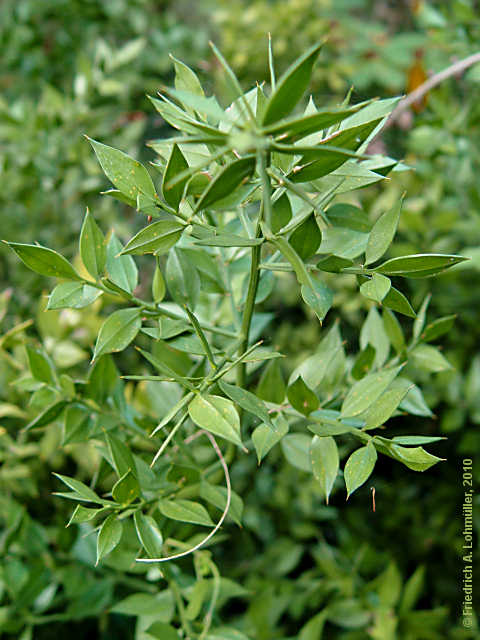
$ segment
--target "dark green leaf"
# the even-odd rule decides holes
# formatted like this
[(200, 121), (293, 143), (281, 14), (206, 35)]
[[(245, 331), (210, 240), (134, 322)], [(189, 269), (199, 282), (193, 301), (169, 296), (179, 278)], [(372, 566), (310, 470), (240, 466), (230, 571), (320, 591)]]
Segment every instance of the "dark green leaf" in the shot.
[(134, 515), (134, 521), (137, 534), (139, 540), (146, 552), (148, 557), (153, 558), (158, 558), (162, 557), (163, 538), (160, 530), (153, 516), (145, 515), (140, 511), (136, 511)]
[(93, 217), (87, 209), (81, 231), (79, 245), (82, 261), (89, 274), (96, 280), (102, 274), (106, 264), (106, 249), (104, 236)]
[(289, 198), (287, 193), (285, 191), (272, 205), (272, 214), (271, 227), (274, 234), (281, 230), (292, 219), (292, 209)]
[(141, 327), (142, 322), (139, 308), (128, 308), (116, 311), (105, 320), (100, 329), (95, 346), (93, 360), (97, 360), (102, 355), (123, 350), (133, 341)]
[(135, 478), (137, 475), (136, 467), (134, 459), (130, 449), (127, 444), (115, 436), (107, 432), (106, 431), (105, 437), (115, 470), (119, 478), (126, 476), (130, 471)]
[(254, 394), (235, 385), (232, 385), (220, 380), (218, 384), (221, 389), (228, 397), (245, 410), (251, 413), (270, 426), (270, 428), (275, 429), (267, 409), (263, 401)]
[(26, 266), (35, 272), (41, 275), (72, 280), (82, 280), (81, 277), (64, 257), (52, 250), (41, 246), (9, 242), (8, 244), (15, 252)]
[(113, 487), (112, 492), (113, 499), (118, 503), (124, 505), (130, 504), (132, 502), (140, 495), (140, 487), (137, 479), (130, 468), (116, 483)]
[(112, 514), (106, 518), (102, 525), (98, 534), (97, 543), (97, 553), (96, 564), (97, 566), (100, 560), (114, 550), (120, 541), (123, 529), (121, 521), (118, 520), (116, 515)]
[(287, 389), (287, 397), (290, 403), (296, 410), (305, 415), (309, 415), (313, 411), (317, 409), (319, 405), (319, 401), (314, 392), (309, 389), (300, 375)]
[(392, 345), (397, 353), (401, 353), (405, 347), (405, 340), (402, 328), (395, 315), (388, 309), (384, 309), (382, 316), (385, 331)]
[(54, 369), (49, 359), (44, 354), (37, 350), (27, 346), (26, 349), (30, 371), (32, 375), (35, 379), (48, 385), (54, 385), (55, 383)]
[(295, 61), (287, 70), (278, 82), (275, 89), (267, 102), (263, 116), (262, 124), (265, 126), (274, 123), (288, 115), (293, 109), (301, 98), (309, 85), (313, 66), (319, 54), (322, 44), (317, 44), (311, 48), (302, 56)]
[(54, 475), (70, 488), (78, 495), (78, 499), (99, 504), (103, 501), (99, 498), (95, 492), (82, 482), (74, 478), (69, 477), (54, 473)]
[(213, 179), (202, 194), (195, 207), (195, 211), (199, 211), (207, 208), (213, 204), (229, 195), (242, 183), (251, 176), (255, 168), (255, 156), (246, 156), (232, 162), (222, 169)]
[(55, 402), (34, 418), (24, 429), (25, 431), (29, 430), (33, 428), (39, 428), (47, 425), (51, 423), (59, 417), (68, 403), (63, 400)]
[(389, 291), (385, 297), (382, 301), (382, 305), (409, 317), (415, 318), (416, 314), (406, 297), (400, 291), (393, 287), (390, 287)]
[(281, 369), (281, 366), (277, 360), (271, 360), (265, 368), (263, 372), (256, 390), (256, 395), (265, 401), (277, 404), (281, 404), (285, 397), (286, 388)]
[(176, 176), (190, 168), (179, 147), (175, 143), (172, 148), (171, 152), (165, 171), (162, 184), (162, 192), (166, 202), (177, 211), (180, 202), (182, 198), (185, 186), (189, 179), (187, 174), (184, 179), (177, 182), (173, 185), (169, 187), (169, 182), (173, 180)]
[(350, 115), (358, 110), (363, 105), (356, 105), (346, 108), (338, 107), (338, 108), (318, 110), (317, 112), (302, 116), (296, 116), (269, 126), (264, 128), (266, 134), (276, 136), (281, 136), (282, 142), (291, 143), (318, 132), (340, 122)]
[(306, 260), (314, 255), (320, 245), (321, 239), (322, 236), (314, 215), (312, 213), (302, 224), (298, 226), (289, 238), (289, 243), (297, 253), (302, 260)]

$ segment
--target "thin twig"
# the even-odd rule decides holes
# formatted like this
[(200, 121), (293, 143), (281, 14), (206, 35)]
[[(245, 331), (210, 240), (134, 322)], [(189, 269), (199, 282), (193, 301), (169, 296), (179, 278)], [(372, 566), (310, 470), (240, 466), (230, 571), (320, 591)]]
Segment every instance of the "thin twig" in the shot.
[(442, 82), (450, 77), (463, 72), (474, 64), (480, 62), (480, 51), (457, 62), (435, 74), (401, 100), (390, 116), (384, 128), (391, 126), (397, 120), (401, 114), (413, 104), (421, 99), (427, 93)]
[(136, 558), (137, 562), (151, 563), (156, 562), (164, 562), (184, 557), (196, 551), (206, 544), (215, 534), (220, 528), (227, 516), (231, 500), (231, 482), (228, 467), (215, 439), (210, 433), (204, 430), (201, 430), (196, 433), (185, 440), (185, 443), (189, 443), (201, 435), (205, 435), (210, 441), (222, 465), (225, 477), (227, 492), (227, 498), (225, 507), (221, 517), (214, 529), (201, 541), (193, 547), (181, 553), (162, 558)]

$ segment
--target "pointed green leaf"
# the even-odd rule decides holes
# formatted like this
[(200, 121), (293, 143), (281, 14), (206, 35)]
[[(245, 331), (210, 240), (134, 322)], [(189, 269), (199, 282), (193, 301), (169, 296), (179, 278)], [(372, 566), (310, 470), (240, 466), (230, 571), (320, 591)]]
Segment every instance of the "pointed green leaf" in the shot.
[(99, 498), (95, 492), (82, 482), (74, 478), (69, 477), (54, 473), (54, 475), (70, 488), (77, 494), (79, 500), (101, 504), (102, 500)]
[(288, 224), (292, 217), (292, 209), (289, 198), (287, 193), (285, 192), (274, 202), (272, 204), (272, 217), (271, 224), (272, 232), (276, 233)]
[(36, 245), (7, 242), (8, 246), (11, 247), (25, 265), (33, 271), (41, 275), (72, 280), (83, 280), (80, 276), (65, 258), (58, 253), (50, 249)]
[(165, 517), (178, 521), (207, 526), (215, 526), (204, 506), (194, 501), (178, 499), (172, 500), (162, 499), (159, 503), (159, 508), (161, 512)]
[(376, 268), (376, 272), (390, 275), (414, 278), (422, 278), (437, 274), (455, 265), (468, 259), (464, 257), (456, 255), (440, 254), (416, 254), (391, 259)]
[(262, 124), (266, 126), (275, 122), (288, 115), (293, 109), (299, 101), (307, 89), (310, 82), (313, 66), (319, 54), (322, 44), (317, 44), (311, 48), (291, 65), (279, 80), (274, 91), (268, 100), (264, 112)]
[(401, 353), (405, 347), (405, 340), (402, 328), (395, 315), (388, 309), (383, 309), (382, 318), (385, 330), (386, 333), (392, 345), (397, 353)]
[(301, 296), (308, 306), (310, 306), (319, 319), (320, 323), (322, 323), (333, 302), (333, 293), (318, 277), (311, 275), (310, 278), (310, 283), (301, 285)]
[(374, 273), (370, 279), (369, 279), (360, 286), (360, 291), (362, 295), (379, 303), (383, 300), (388, 293), (391, 287), (391, 282), (389, 278), (380, 274)]
[(264, 240), (261, 238), (248, 238), (234, 234), (221, 233), (217, 235), (208, 236), (199, 240), (195, 241), (195, 245), (200, 246), (236, 247), (245, 247), (258, 246), (262, 244)]
[(104, 508), (88, 508), (78, 503), (67, 525), (67, 527), (75, 523), (81, 523), (88, 522), (95, 518), (100, 513), (104, 512)]
[(275, 425), (275, 431), (271, 429), (271, 427), (265, 424), (260, 425), (252, 432), (252, 441), (254, 445), (259, 465), (261, 461), (267, 454), (288, 432), (289, 427), (287, 421), (279, 414), (273, 421)]
[(396, 436), (392, 438), (392, 443), (408, 446), (416, 446), (424, 444), (428, 444), (446, 439), (445, 437), (435, 436)]
[(80, 254), (83, 263), (89, 274), (96, 280), (102, 274), (106, 264), (106, 252), (105, 239), (103, 234), (89, 210), (87, 209), (81, 231), (79, 244)]
[(281, 404), (285, 397), (286, 388), (282, 373), (281, 366), (277, 360), (271, 360), (265, 368), (260, 378), (256, 391), (256, 395), (263, 400), (277, 404)]
[(105, 437), (110, 455), (116, 472), (120, 479), (123, 477), (129, 472), (131, 472), (133, 476), (137, 477), (136, 465), (130, 449), (127, 444), (112, 434), (107, 432), (106, 431)]
[(341, 413), (342, 417), (352, 417), (358, 415), (370, 407), (381, 395), (393, 381), (404, 365), (400, 365), (389, 369), (384, 369), (380, 371), (366, 376), (353, 385), (347, 394), (342, 405), (342, 409)]
[(137, 479), (132, 472), (130, 468), (115, 484), (112, 489), (112, 495), (114, 500), (118, 503), (124, 505), (130, 504), (132, 502), (140, 495), (140, 487)]
[(281, 136), (281, 141), (287, 143), (295, 142), (305, 137), (318, 132), (340, 122), (360, 109), (362, 104), (346, 108), (341, 107), (330, 109), (323, 109), (307, 115), (293, 117), (266, 127), (264, 130), (268, 135)]
[(415, 318), (416, 314), (414, 310), (410, 304), (408, 300), (400, 291), (393, 287), (391, 287), (385, 297), (382, 301), (383, 306), (391, 309), (409, 317)]
[(145, 515), (140, 511), (136, 511), (134, 515), (134, 521), (138, 539), (142, 545), (146, 552), (148, 557), (155, 558), (162, 557), (162, 552), (163, 538), (160, 530), (153, 516)]
[(321, 239), (322, 236), (315, 218), (313, 212), (302, 224), (298, 226), (289, 238), (289, 243), (302, 260), (306, 260), (314, 255), (320, 245)]
[(281, 441), (282, 450), (288, 462), (293, 466), (303, 471), (312, 473), (311, 461), (309, 452), (312, 439), (310, 436), (302, 433), (286, 434)]
[(389, 447), (389, 451), (395, 459), (402, 463), (409, 468), (415, 471), (421, 472), (425, 471), (440, 461), (445, 460), (427, 452), (421, 447), (405, 447), (398, 444), (393, 444)]
[(246, 156), (232, 162), (220, 170), (207, 187), (196, 204), (195, 208), (195, 212), (207, 208), (213, 204), (229, 195), (241, 184), (252, 175), (255, 168), (256, 161), (254, 156)]
[(263, 401), (254, 394), (235, 385), (229, 384), (222, 380), (221, 379), (218, 383), (222, 391), (232, 400), (242, 408), (256, 416), (270, 427), (270, 428), (275, 429), (266, 406)]
[[(214, 485), (202, 479), (200, 486), (200, 497), (223, 512), (225, 508), (227, 500), (227, 488), (215, 485)], [(239, 526), (243, 526), (241, 521), (243, 510), (243, 501), (236, 493), (232, 491), (230, 504), (228, 514)]]
[(122, 249), (122, 245), (116, 236), (113, 233), (107, 247), (107, 259), (106, 268), (110, 280), (124, 291), (132, 293), (138, 283), (138, 270), (132, 257), (128, 255), (119, 255)]
[(59, 417), (68, 403), (63, 400), (55, 402), (49, 406), (42, 412), (36, 416), (33, 420), (24, 427), (24, 430), (27, 431), (34, 428), (39, 428), (47, 425), (51, 423)]
[(370, 233), (366, 251), (366, 257), (365, 264), (367, 265), (376, 261), (382, 257), (390, 245), (395, 235), (397, 229), (403, 197), (388, 211), (381, 216), (375, 223)]
[(421, 333), (420, 337), (422, 341), (429, 342), (435, 340), (447, 333), (448, 333), (453, 326), (457, 316), (455, 314), (440, 318), (427, 325), (423, 332)]
[(204, 395), (197, 395), (189, 405), (188, 409), (190, 417), (194, 423), (212, 433), (222, 437), (242, 447), (240, 435), (240, 422), (238, 414), (232, 402), (219, 396), (206, 394)]
[(143, 165), (128, 155), (118, 150), (87, 137), (93, 148), (100, 164), (105, 174), (117, 189), (129, 197), (136, 200), (137, 196), (141, 194), (151, 197), (152, 199), (156, 198), (156, 192), (151, 177)]
[(162, 184), (162, 192), (166, 202), (172, 207), (177, 210), (183, 195), (185, 186), (189, 179), (187, 174), (184, 179), (177, 182), (170, 187), (168, 183), (181, 173), (187, 170), (189, 166), (185, 158), (177, 144), (174, 144), (172, 148), (171, 153), (165, 171)]
[(183, 252), (179, 249), (174, 249), (169, 252), (166, 267), (166, 281), (168, 289), (173, 299), (181, 306), (187, 305), (194, 311), (200, 290), (200, 280), (196, 269)]
[(313, 411), (317, 409), (319, 405), (319, 401), (315, 393), (307, 387), (307, 386), (300, 375), (287, 389), (287, 398), (294, 409), (305, 415), (309, 415)]
[(434, 373), (452, 369), (452, 366), (442, 354), (439, 350), (431, 345), (423, 344), (419, 344), (411, 351), (410, 355), (415, 365), (427, 372), (432, 372)]
[(331, 491), (339, 469), (339, 458), (338, 449), (334, 438), (330, 437), (322, 437), (314, 436), (310, 446), (310, 455), (312, 468), (315, 479), (319, 482), (321, 491), (325, 497), (326, 503), (328, 504)]
[(132, 238), (129, 241), (121, 251), (121, 255), (129, 254), (140, 255), (151, 253), (158, 255), (168, 252), (169, 249), (177, 243), (185, 226), (174, 220), (161, 220), (143, 228)]
[(197, 76), (191, 68), (170, 54), (170, 58), (173, 60), (175, 69), (175, 88), (179, 91), (186, 91), (200, 96), (204, 95), (203, 89)]
[(116, 311), (105, 320), (100, 329), (95, 346), (93, 360), (97, 360), (101, 355), (109, 353), (122, 351), (133, 341), (141, 327), (142, 322), (139, 308), (130, 308)]
[(53, 290), (48, 299), (47, 309), (56, 309), (69, 308), (78, 309), (83, 308), (94, 302), (100, 296), (102, 292), (94, 287), (80, 282), (65, 282), (57, 285)]
[(155, 270), (152, 282), (152, 296), (155, 303), (161, 302), (165, 296), (166, 292), (166, 284), (162, 272), (157, 263)]
[(106, 518), (101, 527), (97, 539), (97, 553), (96, 564), (97, 566), (100, 560), (114, 550), (120, 541), (123, 529), (121, 521), (118, 520), (116, 515), (112, 514)]
[(44, 354), (37, 350), (27, 346), (26, 349), (30, 371), (32, 375), (35, 379), (48, 385), (53, 385), (55, 382), (55, 378), (53, 366), (48, 358)]
[(373, 402), (367, 410), (359, 415), (359, 418), (365, 422), (365, 426), (369, 428), (377, 428), (384, 424), (394, 413), (410, 389), (410, 385), (404, 383), (404, 380), (396, 379), (387, 389), (375, 402)]
[(373, 471), (377, 458), (377, 453), (375, 448), (370, 441), (366, 446), (360, 448), (353, 452), (348, 459), (345, 465), (344, 472), (344, 477), (347, 490), (347, 498), (358, 488), (365, 483)]

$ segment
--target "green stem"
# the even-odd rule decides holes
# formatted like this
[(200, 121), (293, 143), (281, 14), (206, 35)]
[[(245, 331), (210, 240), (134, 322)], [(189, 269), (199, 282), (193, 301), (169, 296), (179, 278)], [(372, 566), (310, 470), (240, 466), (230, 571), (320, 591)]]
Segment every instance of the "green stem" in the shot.
[[(261, 255), (261, 245), (252, 247), (252, 254), (248, 287), (246, 301), (242, 321), (241, 331), (242, 343), (239, 350), (239, 354), (244, 353), (248, 349), (249, 333), (255, 304), (255, 300), (258, 288), (260, 272), (259, 267)], [(269, 229), (271, 226), (272, 210), (271, 195), (271, 185), (269, 176), (267, 174), (267, 163), (270, 159), (266, 151), (260, 149), (257, 153), (257, 162), (259, 174), (262, 182), (262, 201), (256, 227), (255, 237), (262, 237), (262, 231), (261, 224), (264, 218)], [(246, 373), (246, 363), (241, 363), (238, 369), (237, 376), (237, 383), (242, 389), (245, 385)]]

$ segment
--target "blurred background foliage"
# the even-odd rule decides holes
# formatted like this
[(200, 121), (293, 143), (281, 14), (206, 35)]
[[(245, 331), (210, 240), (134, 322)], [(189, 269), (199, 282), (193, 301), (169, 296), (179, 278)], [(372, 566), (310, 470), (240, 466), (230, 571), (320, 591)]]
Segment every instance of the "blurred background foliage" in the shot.
[[(234, 488), (245, 500), (244, 526), (212, 549), (228, 586), (219, 614), (225, 624), (240, 621), (255, 639), (294, 638), (317, 640), (325, 623), (325, 637), (352, 640), (368, 638), (411, 640), (478, 637), (460, 627), (461, 458), (480, 459), (480, 290), (476, 285), (480, 269), (480, 68), (478, 64), (460, 76), (450, 77), (387, 129), (373, 146), (412, 167), (378, 186), (366, 187), (353, 201), (375, 218), (406, 192), (395, 253), (446, 252), (471, 256), (471, 261), (436, 279), (409, 281), (410, 295), (417, 310), (429, 291), (433, 292), (427, 318), (458, 314), (454, 327), (440, 342), (454, 370), (418, 374), (434, 417), (417, 419), (423, 433), (448, 436), (435, 452), (448, 460), (419, 476), (383, 461), (375, 472), (377, 511), (372, 513), (370, 492), (366, 489), (347, 504), (337, 492), (330, 507), (322, 506), (302, 474), (284, 463), (281, 451), (273, 451), (258, 470), (251, 455), (232, 464)], [(98, 193), (107, 186), (83, 133), (139, 157), (150, 158), (145, 142), (166, 135), (169, 128), (153, 114), (146, 98), (172, 79), (171, 52), (201, 73), (215, 68), (207, 42), (214, 38), (246, 87), (266, 76), (266, 31), (272, 32), (277, 68), (283, 69), (311, 44), (327, 35), (328, 43), (316, 68), (312, 90), (317, 106), (339, 103), (353, 85), (352, 102), (378, 95), (385, 97), (410, 92), (430, 76), (478, 50), (480, 39), (480, 6), (475, 0), (443, 2), (368, 0), (210, 0), (200, 3), (141, 0), (4, 0), (0, 5), (0, 156), (2, 237), (21, 242), (39, 241), (71, 257), (87, 204), (104, 229), (114, 226), (119, 235), (140, 224), (134, 211)], [(51, 470), (81, 477), (91, 463), (71, 445), (60, 449), (58, 424), (31, 438), (18, 430), (46, 404), (42, 395), (33, 393), (26, 371), (25, 345), (42, 341), (57, 367), (75, 377), (87, 372), (90, 345), (99, 327), (100, 302), (87, 312), (43, 312), (42, 282), (2, 250), (0, 256), (2, 337), (0, 341), (0, 424), (2, 549), (7, 549), (13, 535), (24, 542), (21, 555), (7, 554), (0, 568), (0, 630), (5, 606), (19, 597), (26, 628), (1, 631), (6, 638), (29, 640), (28, 621), (40, 616), (55, 596), (48, 584), (63, 585), (64, 595), (56, 618), (37, 628), (33, 637), (43, 640), (68, 630), (74, 638), (143, 638), (134, 629), (133, 618), (107, 613), (114, 602), (139, 588), (137, 575), (119, 563), (93, 569), (89, 548), (78, 527), (64, 528), (69, 506), (54, 497)], [(319, 332), (285, 285), (269, 303), (278, 318), (270, 339), (286, 354), (299, 360), (316, 348)], [(347, 275), (334, 302), (350, 352), (367, 311), (366, 303), (352, 294), (357, 284)], [(338, 614), (330, 612), (328, 621), (316, 615), (330, 596), (338, 603)], [(158, 576), (136, 569), (148, 594)], [(158, 409), (158, 398), (147, 393), (141, 402)], [(230, 98), (219, 72), (216, 90)], [(118, 362), (120, 370), (135, 367), (134, 354), (129, 362)], [(410, 417), (407, 432), (416, 433), (417, 425)], [(66, 609), (76, 622), (61, 620)], [(22, 325), (34, 313), (35, 324)]]

